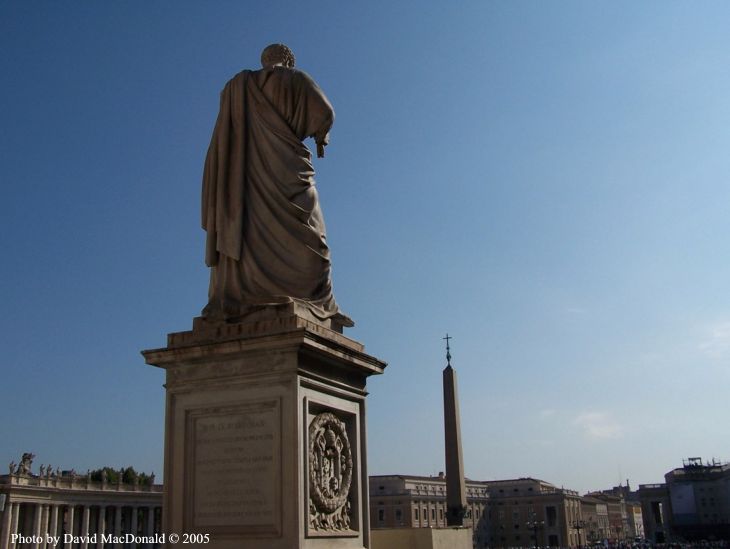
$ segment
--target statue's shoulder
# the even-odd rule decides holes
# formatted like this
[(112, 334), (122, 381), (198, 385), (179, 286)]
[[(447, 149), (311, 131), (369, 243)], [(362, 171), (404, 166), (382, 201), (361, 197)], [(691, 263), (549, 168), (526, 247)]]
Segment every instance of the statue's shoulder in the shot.
[(314, 79), (306, 72), (298, 69), (290, 69), (295, 75), (295, 77), (303, 81), (314, 83), (315, 83)]
[(244, 85), (249, 76), (253, 71), (246, 69), (238, 73), (228, 80), (225, 85), (221, 91), (221, 97), (224, 97), (233, 90)]
[(250, 69), (246, 69), (241, 71), (232, 77), (227, 83), (227, 85), (229, 85), (235, 83), (239, 81), (245, 81), (253, 71), (249, 70)]

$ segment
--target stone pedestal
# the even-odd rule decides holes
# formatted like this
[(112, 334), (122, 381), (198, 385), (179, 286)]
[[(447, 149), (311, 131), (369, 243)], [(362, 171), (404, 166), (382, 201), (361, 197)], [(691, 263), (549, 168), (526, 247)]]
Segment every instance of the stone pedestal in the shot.
[(407, 528), (377, 529), (372, 531), (372, 549), (472, 549), (473, 545), (471, 528), (456, 527), (445, 529), (419, 528)]
[(364, 353), (363, 345), (297, 314), (294, 304), (261, 310), (238, 323), (210, 323), (196, 318), (192, 331), (169, 334), (167, 348), (143, 351), (147, 363), (166, 369), (165, 471), (164, 475), (163, 532), (210, 535), (210, 548), (285, 549), (308, 548), (369, 548), (365, 405), (367, 376), (382, 373), (386, 364)]

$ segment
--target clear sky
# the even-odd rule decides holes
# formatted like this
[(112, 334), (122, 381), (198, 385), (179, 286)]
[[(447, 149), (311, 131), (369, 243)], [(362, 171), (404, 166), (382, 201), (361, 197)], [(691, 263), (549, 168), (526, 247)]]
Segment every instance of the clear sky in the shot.
[(75, 469), (130, 465), (162, 475), (164, 371), (145, 365), (139, 350), (164, 346), (167, 332), (186, 330), (206, 302), (207, 279), (199, 217), (202, 166), (224, 82), (242, 68), (257, 68), (261, 48), (279, 40), (293, 47), (299, 68), (315, 77), (338, 112), (326, 158), (314, 163), (333, 256), (335, 296), (357, 325), (347, 333), (390, 366), (369, 384), (369, 472), (434, 475), (443, 469), (442, 376), (445, 332), (451, 333), (453, 361), (459, 377), (466, 474), (484, 480), (531, 476), (582, 491), (609, 487), (628, 477), (632, 484), (658, 482), (685, 457), (730, 459), (728, 389), (730, 378), (730, 32), (730, 2), (539, 1), (393, 2), (12, 2), (0, 1), (0, 143), (2, 282), (2, 410), (0, 459), (17, 461), (23, 451), (34, 451), (39, 463)]

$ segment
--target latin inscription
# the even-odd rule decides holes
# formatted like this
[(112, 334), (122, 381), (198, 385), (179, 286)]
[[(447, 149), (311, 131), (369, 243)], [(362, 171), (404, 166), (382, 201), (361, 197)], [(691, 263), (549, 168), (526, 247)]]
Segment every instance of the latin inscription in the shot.
[(278, 473), (279, 423), (278, 402), (269, 402), (193, 417), (194, 470), (193, 487), (193, 522), (195, 527), (227, 527), (268, 526), (278, 522), (278, 496), (280, 490)]

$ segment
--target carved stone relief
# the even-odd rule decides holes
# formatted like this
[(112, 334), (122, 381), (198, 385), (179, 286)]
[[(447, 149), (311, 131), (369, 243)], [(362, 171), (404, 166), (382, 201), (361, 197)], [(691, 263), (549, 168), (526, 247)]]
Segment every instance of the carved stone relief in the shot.
[(350, 494), (353, 472), (353, 458), (345, 423), (332, 413), (326, 412), (317, 415), (309, 425), (309, 521), (311, 530), (323, 532), (346, 532), (351, 530), (351, 511)]

